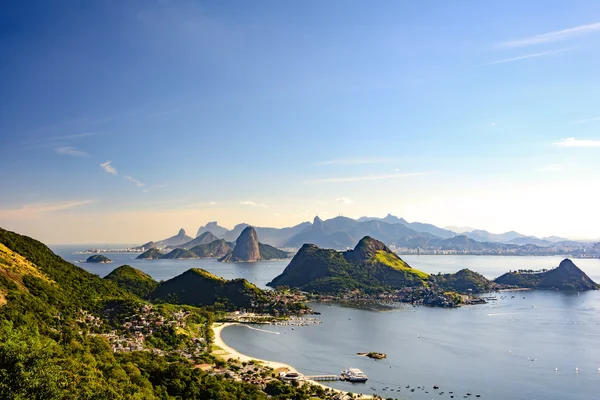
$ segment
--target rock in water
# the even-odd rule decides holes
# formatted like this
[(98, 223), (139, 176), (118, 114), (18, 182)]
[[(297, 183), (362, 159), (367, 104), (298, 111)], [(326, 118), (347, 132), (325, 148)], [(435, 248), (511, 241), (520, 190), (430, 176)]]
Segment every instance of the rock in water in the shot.
[(242, 231), (236, 242), (236, 244), (232, 252), (220, 260), (226, 262), (255, 262), (261, 259), (259, 247), (258, 236), (254, 228), (249, 226)]

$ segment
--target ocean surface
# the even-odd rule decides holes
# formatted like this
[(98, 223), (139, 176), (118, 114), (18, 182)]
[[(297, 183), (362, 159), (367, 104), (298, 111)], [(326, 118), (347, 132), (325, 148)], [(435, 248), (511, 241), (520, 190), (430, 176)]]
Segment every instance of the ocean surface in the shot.
[[(600, 292), (563, 293), (552, 291), (516, 291), (493, 295), (498, 299), (485, 305), (470, 306), (452, 310), (434, 308), (403, 306), (386, 310), (360, 309), (336, 304), (312, 303), (313, 310), (321, 312), (322, 324), (301, 327), (257, 326), (258, 330), (234, 325), (223, 330), (222, 337), (228, 345), (247, 355), (287, 363), (307, 375), (336, 374), (348, 367), (360, 367), (370, 378), (364, 385), (329, 381), (329, 386), (357, 393), (378, 394), (385, 398), (404, 399), (462, 399), (469, 393), (482, 399), (507, 400), (597, 400), (600, 396)], [(202, 268), (228, 279), (242, 277), (262, 287), (285, 268), (288, 261), (264, 262), (249, 264), (222, 264), (212, 260), (135, 260), (136, 254), (109, 254), (114, 263), (100, 265), (77, 263), (82, 267), (103, 276), (122, 264), (128, 264), (144, 271), (159, 280), (168, 279), (193, 267)], [(411, 266), (430, 273), (454, 272), (462, 268), (469, 268), (493, 279), (508, 270), (553, 268), (561, 261), (559, 257), (431, 256), (403, 256)], [(575, 263), (596, 281), (600, 283), (600, 259), (574, 259)], [(72, 255), (82, 247), (54, 246), (53, 250), (69, 261), (85, 260), (86, 255)], [(377, 361), (355, 355), (367, 351), (385, 352), (389, 358)], [(434, 390), (432, 385), (439, 385), (439, 390)]]

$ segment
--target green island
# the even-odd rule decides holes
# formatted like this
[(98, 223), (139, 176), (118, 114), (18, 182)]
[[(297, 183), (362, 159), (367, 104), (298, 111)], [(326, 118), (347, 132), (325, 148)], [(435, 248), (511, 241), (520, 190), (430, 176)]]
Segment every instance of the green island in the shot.
[(311, 244), (304, 245), (281, 274), (268, 283), (271, 288), (286, 287), (295, 288), (312, 294), (312, 299), (324, 301), (369, 301), (381, 303), (402, 302), (410, 304), (452, 308), (465, 304), (474, 304), (485, 303), (485, 300), (475, 295), (504, 289), (519, 288), (568, 290), (584, 290), (597, 289), (598, 285), (568, 259), (564, 260), (557, 268), (544, 272), (524, 271), (510, 272), (492, 281), (477, 273), (467, 269), (463, 269), (453, 274), (428, 274), (411, 267), (383, 243), (368, 236), (360, 240), (354, 249), (343, 252), (330, 249), (323, 249)]
[(86, 261), (86, 263), (111, 263), (112, 261), (107, 257), (103, 255), (93, 255), (89, 257), (88, 257)]
[(369, 352), (367, 353), (357, 353), (357, 355), (362, 356), (364, 356), (372, 359), (379, 360), (387, 358), (387, 356), (385, 353), (373, 352)]

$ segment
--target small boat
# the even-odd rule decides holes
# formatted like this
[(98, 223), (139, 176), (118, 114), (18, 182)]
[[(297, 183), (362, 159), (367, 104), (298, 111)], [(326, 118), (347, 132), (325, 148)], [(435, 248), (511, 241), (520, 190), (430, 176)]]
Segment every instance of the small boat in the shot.
[(342, 371), (341, 374), (342, 379), (351, 382), (366, 382), (368, 379), (367, 375), (359, 369), (355, 368), (349, 368), (347, 369)]

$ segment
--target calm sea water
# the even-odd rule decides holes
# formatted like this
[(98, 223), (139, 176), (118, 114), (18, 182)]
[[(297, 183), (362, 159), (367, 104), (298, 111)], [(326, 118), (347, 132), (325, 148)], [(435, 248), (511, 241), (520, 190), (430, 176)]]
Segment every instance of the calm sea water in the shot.
[[(228, 327), (223, 332), (224, 341), (246, 355), (288, 363), (306, 374), (336, 374), (346, 367), (360, 367), (370, 378), (366, 384), (332, 382), (330, 386), (350, 391), (401, 399), (450, 399), (450, 390), (458, 400), (468, 393), (480, 394), (482, 399), (507, 400), (559, 400), (566, 399), (597, 400), (600, 392), (600, 292), (563, 293), (551, 291), (527, 291), (523, 292), (506, 292), (488, 304), (452, 310), (406, 306), (386, 311), (366, 310), (327, 304), (312, 304), (313, 308), (321, 313), (322, 324), (292, 329), (288, 327), (262, 326), (257, 331), (241, 326)], [(108, 265), (76, 264), (102, 276), (125, 263), (145, 271), (156, 279), (168, 279), (193, 267), (199, 267), (229, 279), (243, 277), (262, 287), (285, 268), (287, 261), (265, 262), (249, 264), (224, 264), (211, 260), (135, 260), (136, 254), (112, 254), (113, 263)], [(561, 257), (422, 256), (404, 256), (409, 264), (428, 273), (453, 272), (467, 267), (492, 279), (509, 270), (553, 268), (561, 261)], [(600, 282), (600, 260), (573, 260), (593, 279)], [(69, 261), (85, 260), (86, 256), (72, 254), (80, 248), (56, 246), (52, 249)], [(356, 356), (356, 352), (383, 351), (389, 358), (378, 361)], [(440, 390), (433, 390), (433, 385), (440, 385)], [(419, 386), (427, 388), (411, 390)]]

